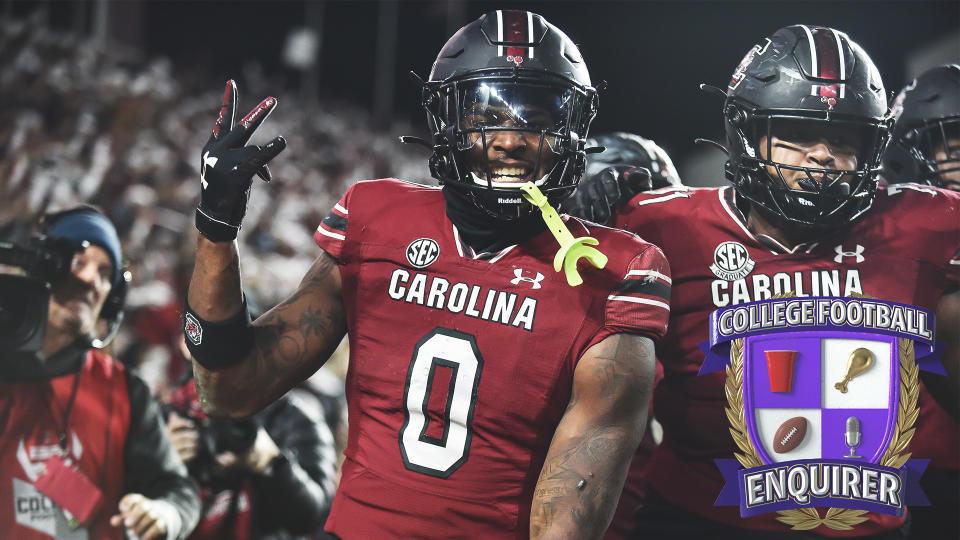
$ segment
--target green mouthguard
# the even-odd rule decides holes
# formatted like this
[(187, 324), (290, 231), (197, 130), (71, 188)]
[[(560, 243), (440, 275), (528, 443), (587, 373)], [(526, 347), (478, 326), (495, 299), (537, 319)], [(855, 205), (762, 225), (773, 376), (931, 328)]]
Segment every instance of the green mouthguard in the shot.
[(526, 182), (521, 188), (523, 197), (531, 204), (540, 209), (544, 221), (560, 245), (559, 249), (554, 258), (554, 268), (558, 273), (563, 267), (568, 284), (573, 287), (580, 286), (584, 282), (577, 269), (577, 263), (580, 258), (586, 258), (594, 267), (603, 269), (608, 261), (608, 257), (590, 245), (599, 245), (599, 241), (592, 237), (586, 237), (574, 238), (554, 208), (549, 204), (546, 196), (531, 182)]

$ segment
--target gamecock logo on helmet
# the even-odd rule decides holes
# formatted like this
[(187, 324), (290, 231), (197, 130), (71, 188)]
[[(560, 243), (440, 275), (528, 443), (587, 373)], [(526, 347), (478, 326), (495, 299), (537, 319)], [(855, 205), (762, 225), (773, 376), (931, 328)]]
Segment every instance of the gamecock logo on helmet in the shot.
[(728, 85), (728, 87), (732, 89), (737, 87), (744, 78), (747, 69), (753, 61), (756, 56), (764, 54), (772, 41), (767, 37), (764, 44), (757, 44), (749, 50), (735, 70)]

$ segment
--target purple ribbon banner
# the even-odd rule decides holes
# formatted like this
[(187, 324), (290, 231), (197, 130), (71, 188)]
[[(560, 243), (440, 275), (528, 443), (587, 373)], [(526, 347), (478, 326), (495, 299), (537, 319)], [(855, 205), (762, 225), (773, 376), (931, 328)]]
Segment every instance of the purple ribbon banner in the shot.
[(919, 480), (928, 464), (929, 459), (911, 459), (902, 467), (898, 469), (853, 460), (798, 460), (742, 469), (737, 459), (715, 459), (716, 464), (726, 482), (715, 503), (716, 506), (740, 506), (741, 517), (746, 517), (778, 511), (810, 507), (828, 507), (858, 509), (902, 517), (906, 506), (929, 506), (930, 502), (922, 491)]
[(867, 298), (839, 297), (791, 297), (745, 303), (718, 309), (711, 314), (710, 340), (699, 344), (705, 356), (699, 375), (724, 370), (729, 361), (730, 340), (773, 333), (785, 333), (839, 331), (857, 332), (865, 334), (882, 334), (913, 340), (915, 344), (915, 359), (920, 369), (946, 375), (939, 357), (944, 345), (935, 341), (935, 316), (930, 311), (910, 305)]

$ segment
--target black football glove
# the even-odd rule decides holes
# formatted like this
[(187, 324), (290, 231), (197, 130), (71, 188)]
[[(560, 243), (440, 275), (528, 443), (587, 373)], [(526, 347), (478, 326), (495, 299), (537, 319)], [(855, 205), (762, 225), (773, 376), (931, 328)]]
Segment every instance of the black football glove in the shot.
[(237, 92), (236, 83), (231, 79), (226, 85), (222, 107), (212, 133), (202, 150), (201, 159), (201, 200), (196, 213), (196, 227), (202, 235), (214, 242), (232, 241), (236, 237), (244, 216), (254, 173), (269, 183), (271, 177), (267, 164), (287, 146), (283, 136), (278, 136), (264, 146), (245, 146), (249, 139), (275, 107), (277, 103), (275, 98), (267, 97), (234, 126)]
[(650, 171), (644, 168), (628, 166), (610, 166), (591, 176), (583, 178), (572, 195), (560, 204), (560, 211), (598, 223), (606, 223), (611, 217), (615, 208), (625, 203), (638, 193), (649, 191), (652, 187)]

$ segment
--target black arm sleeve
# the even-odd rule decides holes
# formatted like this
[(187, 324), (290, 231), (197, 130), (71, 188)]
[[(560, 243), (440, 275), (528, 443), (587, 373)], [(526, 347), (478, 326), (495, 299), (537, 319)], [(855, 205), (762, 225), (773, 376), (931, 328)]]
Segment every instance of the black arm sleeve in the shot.
[(166, 430), (159, 405), (150, 395), (147, 387), (139, 378), (127, 371), (127, 381), (130, 404), (130, 428), (125, 444), (124, 469), (124, 493), (139, 493), (151, 499), (162, 500), (172, 505), (180, 516), (182, 525), (176, 540), (183, 539), (191, 532), (199, 520), (200, 506), (196, 485), (189, 477), (185, 466), (173, 447)]
[[(263, 530), (283, 529), (292, 534), (312, 534), (320, 530), (329, 512), (335, 490), (335, 467), (336, 459), (332, 434), (320, 414), (315, 412), (321, 406), (314, 396), (298, 392), (285, 396), (264, 412), (264, 427), (282, 453), (272, 464), (266, 475), (255, 475), (252, 482), (257, 528)], [(313, 403), (302, 403), (312, 399)]]

